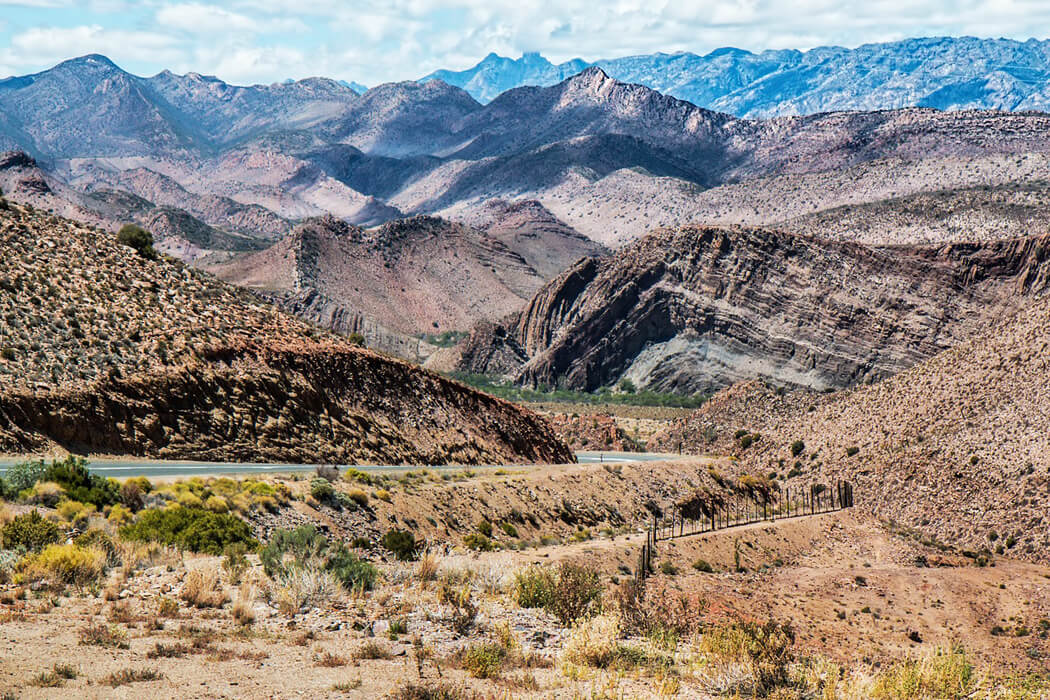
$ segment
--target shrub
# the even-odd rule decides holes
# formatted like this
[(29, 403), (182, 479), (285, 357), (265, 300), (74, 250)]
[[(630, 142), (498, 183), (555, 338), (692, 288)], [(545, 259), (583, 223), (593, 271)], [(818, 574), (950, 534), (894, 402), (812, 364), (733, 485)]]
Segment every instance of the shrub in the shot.
[(378, 576), (378, 569), (369, 562), (361, 559), (341, 545), (334, 546), (325, 567), (340, 581), (344, 589), (350, 592), (368, 591), (373, 589)]
[(518, 605), (524, 608), (548, 608), (553, 600), (556, 578), (548, 568), (534, 565), (519, 570), (515, 575), (512, 591), (512, 597)]
[(142, 541), (155, 541), (192, 551), (216, 555), (222, 554), (227, 546), (239, 542), (253, 547), (255, 543), (247, 523), (233, 515), (214, 513), (198, 508), (174, 507), (162, 509), (148, 509), (141, 512), (133, 523), (120, 529), (121, 536), (127, 539)]
[(266, 574), (272, 578), (287, 579), (298, 572), (309, 571), (322, 571), (331, 576), (347, 591), (352, 592), (372, 589), (378, 576), (378, 571), (374, 565), (358, 557), (341, 544), (330, 545), (326, 538), (312, 526), (305, 525), (293, 530), (277, 530), (267, 545), (260, 550), (260, 557)]
[(222, 566), (227, 573), (231, 582), (238, 585), (249, 568), (249, 562), (246, 556), (249, 548), (245, 543), (239, 542), (228, 545), (225, 549)]
[(465, 546), (471, 550), (480, 551), (494, 551), (496, 547), (495, 543), (485, 535), (478, 533), (469, 533), (463, 540)]
[(501, 529), (507, 537), (516, 538), (519, 536), (518, 532), (516, 528), (513, 524), (507, 522), (503, 522), (500, 526)]
[(129, 479), (122, 484), (119, 491), (121, 504), (126, 508), (132, 512), (137, 512), (143, 508), (144, 504), (144, 492), (138, 481)]
[(62, 461), (54, 461), (47, 470), (46, 478), (59, 484), (65, 491), (71, 500), (92, 504), (97, 508), (112, 505), (120, 501), (120, 491), (116, 483), (89, 471), (85, 459), (71, 455)]
[(71, 500), (64, 500), (58, 504), (57, 510), (59, 515), (65, 520), (78, 527), (85, 527), (89, 517), (96, 512), (94, 506)]
[(0, 545), (6, 549), (23, 548), (33, 551), (40, 549), (59, 540), (60, 534), (59, 528), (52, 522), (43, 518), (35, 508), (28, 513), (15, 517), (0, 529)]
[(701, 638), (700, 651), (711, 661), (730, 667), (742, 667), (746, 669), (755, 694), (764, 695), (788, 682), (789, 678), (788, 667), (793, 660), (792, 649), (794, 642), (794, 633), (789, 625), (782, 625), (771, 621), (764, 624), (743, 622), (707, 630)]
[(310, 493), (312, 497), (321, 502), (326, 502), (333, 498), (335, 491), (330, 481), (321, 477), (316, 477), (310, 480)]
[(870, 696), (874, 700), (916, 700), (927, 698), (961, 699), (971, 697), (978, 683), (973, 667), (962, 647), (955, 647), (947, 650), (940, 649), (918, 660), (905, 660), (892, 666), (878, 676), (870, 689)]
[(130, 510), (121, 504), (115, 504), (110, 510), (106, 520), (118, 529), (133, 522), (134, 516)]
[(692, 563), (692, 568), (698, 571), (705, 573), (714, 573), (714, 569), (710, 563), (703, 559), (698, 559)]
[(800, 455), (805, 449), (805, 445), (804, 441), (800, 440), (796, 440), (790, 444), (790, 449), (792, 457), (796, 457)]
[(846, 453), (847, 457), (852, 457), (859, 453), (859, 447), (851, 446), (846, 449)]
[(364, 490), (357, 488), (347, 491), (347, 497), (352, 501), (362, 508), (367, 506), (369, 499), (368, 495)]
[(184, 601), (198, 608), (221, 607), (227, 602), (228, 596), (221, 586), (217, 570), (213, 567), (204, 567), (188, 572), (179, 597)]
[(80, 547), (97, 549), (106, 555), (106, 559), (107, 565), (111, 567), (116, 566), (121, 563), (121, 556), (117, 544), (109, 534), (102, 530), (98, 529), (91, 529), (86, 532), (81, 534), (74, 538), (73, 543)]
[(59, 502), (65, 498), (66, 494), (60, 485), (54, 482), (44, 481), (40, 481), (30, 488), (22, 491), (18, 495), (19, 500), (25, 503), (40, 505), (49, 508), (55, 508)]
[(590, 619), (580, 620), (573, 628), (564, 648), (563, 658), (571, 663), (602, 668), (610, 666), (616, 658), (619, 649), (620, 627), (618, 617), (611, 615), (601, 615)]
[(413, 560), (417, 557), (420, 546), (412, 532), (394, 529), (392, 529), (383, 535), (381, 542), (384, 547), (395, 554), (398, 560), (407, 561)]
[(141, 227), (134, 224), (126, 224), (118, 231), (117, 238), (118, 242), (132, 248), (141, 256), (150, 260), (155, 260), (157, 257), (157, 253), (153, 246), (154, 242), (152, 234)]
[(551, 602), (547, 609), (565, 625), (581, 618), (596, 614), (600, 608), (602, 589), (599, 573), (595, 569), (585, 566), (565, 562), (558, 567), (556, 581)]
[(292, 530), (281, 529), (274, 532), (270, 540), (260, 551), (260, 558), (266, 574), (272, 578), (287, 570), (286, 557), (291, 557), (291, 565), (302, 567), (321, 560), (328, 546), (327, 539), (311, 525), (304, 525)]
[(477, 532), (487, 538), (489, 538), (492, 536), (493, 530), (492, 524), (487, 520), (483, 520), (478, 523), (477, 528)]
[(755, 438), (750, 434), (746, 434), (740, 438), (739, 443), (741, 448), (746, 449), (750, 447), (753, 443)]
[(163, 679), (164, 677), (162, 673), (156, 669), (135, 669), (127, 668), (110, 674), (100, 681), (104, 685), (111, 687), (116, 687), (137, 682), (149, 682)]
[(508, 651), (497, 643), (489, 642), (481, 643), (473, 643), (463, 651), (461, 659), (464, 668), (472, 677), (482, 679), (498, 679)]
[(4, 477), (5, 491), (1, 496), (8, 498), (14, 498), (19, 493), (34, 486), (39, 481), (44, 479), (48, 470), (47, 465), (41, 460), (20, 462), (9, 468)]
[(127, 633), (115, 626), (107, 626), (103, 622), (81, 629), (79, 633), (79, 644), (121, 649), (128, 649)]
[(81, 547), (74, 544), (63, 545), (52, 544), (40, 552), (26, 556), (17, 566), (20, 580), (29, 582), (48, 581), (54, 584), (70, 584), (83, 586), (98, 581), (106, 570), (106, 555), (98, 549)]
[(205, 499), (203, 506), (206, 510), (217, 513), (227, 513), (229, 510), (229, 505), (225, 498), (215, 495)]

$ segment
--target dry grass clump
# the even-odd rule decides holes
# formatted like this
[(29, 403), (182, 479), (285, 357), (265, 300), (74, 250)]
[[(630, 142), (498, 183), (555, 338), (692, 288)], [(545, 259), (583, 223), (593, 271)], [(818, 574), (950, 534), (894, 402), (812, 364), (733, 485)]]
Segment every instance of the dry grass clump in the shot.
[(285, 615), (292, 616), (296, 614), (304, 607), (309, 605), (323, 607), (342, 595), (342, 585), (334, 574), (318, 566), (309, 565), (302, 567), (294, 567), (278, 575), (266, 591), (268, 599)]
[(72, 680), (77, 678), (78, 674), (77, 670), (72, 666), (68, 664), (57, 664), (49, 671), (42, 672), (29, 683), (34, 686), (43, 688), (50, 687), (62, 687), (66, 680)]
[(354, 653), (354, 659), (359, 660), (388, 660), (394, 657), (391, 652), (387, 647), (373, 640), (369, 640), (362, 644)]
[(98, 646), (109, 648), (128, 649), (129, 645), (126, 632), (117, 627), (99, 623), (79, 630), (79, 644)]
[(347, 665), (349, 661), (346, 657), (325, 650), (323, 653), (318, 655), (316, 658), (315, 665), (323, 667), (341, 667)]
[(790, 626), (770, 621), (763, 624), (744, 622), (710, 628), (704, 632), (699, 644), (702, 684), (711, 692), (727, 694), (747, 694), (764, 696), (775, 689), (789, 686), (792, 682), (790, 668), (794, 661), (793, 650), (794, 634)]
[(110, 674), (101, 680), (100, 683), (113, 688), (137, 682), (147, 682), (159, 680), (164, 678), (163, 674), (157, 669), (138, 669), (126, 668)]
[(256, 586), (252, 583), (247, 583), (240, 586), (237, 595), (232, 605), (231, 614), (234, 620), (239, 624), (243, 626), (251, 625), (255, 620), (255, 613), (253, 608), (253, 604), (256, 597)]
[(229, 600), (228, 595), (221, 585), (218, 572), (215, 567), (203, 567), (189, 572), (186, 576), (180, 597), (184, 601), (198, 608), (216, 608), (221, 607)]
[(428, 548), (423, 551), (420, 555), (416, 567), (416, 576), (419, 581), (424, 584), (436, 580), (441, 565), (442, 559), (437, 553)]
[(573, 664), (603, 668), (609, 667), (615, 659), (620, 648), (620, 622), (617, 616), (609, 614), (603, 614), (590, 619), (582, 620), (574, 626), (563, 650), (563, 660)]

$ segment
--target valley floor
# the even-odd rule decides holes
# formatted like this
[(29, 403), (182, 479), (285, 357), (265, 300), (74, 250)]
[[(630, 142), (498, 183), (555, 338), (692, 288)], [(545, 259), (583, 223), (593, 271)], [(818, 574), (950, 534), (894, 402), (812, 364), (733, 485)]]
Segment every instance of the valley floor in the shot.
[[(702, 625), (695, 632), (663, 637), (623, 631), (624, 641), (580, 640), (587, 623), (566, 626), (548, 611), (520, 606), (520, 571), (557, 571), (565, 561), (596, 569), (604, 592), (606, 621), (645, 536), (630, 532), (561, 537), (554, 544), (472, 553), (458, 546), (434, 548), (419, 562), (382, 561), (376, 590), (366, 593), (318, 592), (312, 601), (289, 610), (253, 554), (247, 571), (234, 576), (222, 557), (180, 553), (170, 548), (121, 548), (125, 562), (96, 585), (55, 589), (0, 585), (0, 689), (9, 689), (5, 698), (82, 697), (247, 697), (538, 698), (723, 697), (748, 673), (745, 661), (709, 641), (744, 622), (789, 622), (795, 637), (786, 664), (807, 670), (809, 683), (833, 663), (857, 683), (821, 697), (875, 697), (872, 683), (902, 662), (961, 644), (973, 666), (973, 686), (954, 697), (1046, 698), (1048, 686), (1028, 675), (1050, 672), (1050, 567), (999, 559), (979, 568), (966, 558), (933, 550), (893, 532), (858, 508), (812, 517), (765, 523), (658, 543), (655, 574), (647, 586), (666, 600), (704, 601)], [(597, 663), (580, 648), (604, 643), (632, 649), (632, 663)], [(209, 572), (222, 596), (212, 601), (188, 591), (194, 571)], [(490, 474), (458, 482), (463, 488), (500, 491), (501, 478)], [(572, 480), (610, 471), (595, 465), (550, 472)], [(1006, 686), (1024, 682), (1029, 689), (1006, 696)], [(480, 649), (499, 658), (495, 662), (479, 661)], [(464, 598), (474, 612), (462, 623)], [(520, 486), (503, 494), (513, 500)]]

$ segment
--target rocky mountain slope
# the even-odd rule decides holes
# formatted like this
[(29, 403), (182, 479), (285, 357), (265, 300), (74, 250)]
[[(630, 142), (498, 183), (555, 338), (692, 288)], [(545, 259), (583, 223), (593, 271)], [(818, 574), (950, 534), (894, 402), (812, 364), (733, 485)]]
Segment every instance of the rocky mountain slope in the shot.
[[(728, 446), (730, 430), (745, 430), (762, 435), (747, 448), (735, 445), (741, 470), (777, 471), (790, 487), (842, 477), (855, 482), (858, 501), (881, 517), (913, 529), (926, 538), (974, 551), (986, 550), (1044, 562), (1050, 561), (1050, 438), (1050, 396), (1045, 376), (1050, 363), (1050, 300), (1043, 297), (1014, 315), (989, 319), (986, 328), (960, 344), (880, 383), (833, 395), (789, 394), (785, 397), (762, 387), (734, 387), (654, 440), (656, 446), (703, 450), (709, 435)], [(791, 443), (802, 441), (797, 455), (792, 454)]]
[(519, 383), (594, 390), (629, 378), (638, 388), (706, 394), (739, 380), (762, 378), (779, 385), (828, 389), (881, 380), (962, 341), (982, 325), (1046, 290), (1050, 272), (1048, 236), (990, 243), (886, 248), (833, 242), (763, 229), (687, 227), (659, 231), (605, 259), (584, 259), (542, 289), (522, 311), (501, 324), (477, 328), (462, 351), (462, 371), (508, 375)]
[[(1042, 114), (969, 111), (945, 113), (930, 109), (822, 114), (769, 120), (741, 119), (613, 78), (595, 66), (550, 87), (518, 87), (482, 106), (461, 89), (436, 81), (380, 85), (361, 95), (317, 81), (241, 92), (201, 76), (136, 78), (98, 57), (85, 57), (33, 76), (5, 81), (0, 110), (7, 140), (42, 158), (49, 173), (81, 189), (123, 189), (161, 205), (183, 206), (164, 199), (184, 191), (190, 214), (219, 229), (257, 225), (268, 237), (283, 227), (282, 221), (330, 214), (367, 227), (407, 215), (435, 214), (471, 222), (490, 199), (534, 200), (583, 234), (606, 245), (620, 245), (660, 225), (706, 222), (779, 223), (845, 204), (860, 204), (982, 183), (974, 172), (994, 162), (999, 184), (1024, 185), (1044, 175), (1024, 158), (1045, 159), (1047, 120)], [(92, 124), (93, 134), (65, 143), (62, 134), (78, 132), (59, 123), (80, 108), (52, 113), (53, 94), (62, 89), (79, 96), (88, 110), (122, 117)], [(225, 119), (233, 131), (250, 123), (249, 135), (221, 140), (214, 132)], [(188, 94), (181, 113), (174, 115), (160, 83), (173, 95)], [(42, 111), (41, 119), (22, 119), (29, 106)]]
[(1047, 110), (1050, 100), (1050, 41), (936, 37), (862, 45), (854, 49), (832, 46), (803, 51), (779, 50), (756, 53), (726, 46), (702, 56), (686, 52), (644, 55), (598, 60), (591, 63), (577, 58), (555, 66), (537, 53), (528, 53), (516, 60), (490, 54), (473, 67), (462, 71), (438, 70), (422, 80), (438, 80), (463, 88), (481, 102), (489, 102), (504, 91), (517, 87), (553, 85), (593, 64), (619, 80), (640, 84), (704, 107), (740, 116), (761, 117), (806, 114), (844, 110), (873, 110), (920, 106), (951, 109)]
[(86, 453), (181, 459), (313, 462), (447, 463), (572, 461), (572, 455), (539, 416), (415, 367), (354, 347), (262, 302), (249, 292), (228, 286), (181, 264), (144, 257), (100, 230), (10, 204), (0, 212), (0, 430), (0, 452), (19, 453), (63, 449)]
[(599, 247), (535, 207), (526, 210), (500, 211), (489, 224), (498, 227), (497, 234), (431, 217), (397, 220), (366, 231), (332, 217), (308, 220), (269, 249), (209, 269), (223, 279), (250, 288), (287, 293), (295, 310), (315, 321), (344, 330), (361, 331), (368, 318), (395, 332), (410, 336), (469, 328), (476, 319), (494, 319), (515, 311), (552, 276), (585, 255), (603, 252)]

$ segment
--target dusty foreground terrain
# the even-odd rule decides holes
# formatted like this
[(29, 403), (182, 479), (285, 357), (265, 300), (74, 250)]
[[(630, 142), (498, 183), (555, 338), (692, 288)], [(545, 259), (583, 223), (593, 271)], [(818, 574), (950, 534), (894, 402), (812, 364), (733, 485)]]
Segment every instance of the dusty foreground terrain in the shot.
[[(98, 579), (64, 586), (31, 577), (20, 567), (0, 589), (0, 690), (4, 698), (83, 697), (617, 698), (766, 696), (780, 698), (1045, 698), (1050, 691), (1050, 568), (997, 557), (982, 567), (948, 549), (925, 547), (907, 533), (892, 531), (861, 509), (748, 526), (658, 543), (652, 575), (641, 589), (632, 584), (642, 541), (634, 506), (642, 495), (667, 504), (675, 489), (709, 488), (712, 461), (663, 465), (548, 468), (532, 474), (456, 474), (447, 480), (403, 477), (368, 486), (343, 478), (331, 484), (334, 492), (368, 503), (356, 509), (311, 481), (267, 481), (278, 496), (263, 509), (242, 512), (261, 542), (274, 542), (273, 527), (314, 522), (378, 568), (375, 581), (350, 593), (307, 556), (293, 566), (293, 548), (284, 553), (285, 576), (265, 569), (266, 553), (203, 555), (117, 537), (112, 565)], [(395, 509), (430, 546), (413, 561), (398, 561), (376, 533), (384, 529)], [(572, 484), (580, 491), (559, 513), (588, 513), (572, 528), (545, 513), (544, 488), (567, 491)], [(221, 489), (218, 481), (156, 486), (150, 498), (178, 492), (179, 508), (192, 507), (190, 494)], [(478, 500), (456, 502), (446, 523), (431, 524), (432, 508), (468, 492)], [(2, 521), (31, 510), (27, 504), (6, 504)], [(500, 513), (529, 508), (520, 529)], [(608, 511), (588, 510), (603, 492), (609, 495)], [(114, 532), (113, 522), (95, 516), (89, 526)], [(612, 512), (622, 515), (619, 527), (597, 527)], [(40, 509), (57, 521), (62, 510)]]

